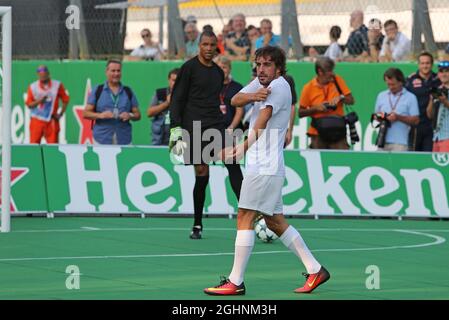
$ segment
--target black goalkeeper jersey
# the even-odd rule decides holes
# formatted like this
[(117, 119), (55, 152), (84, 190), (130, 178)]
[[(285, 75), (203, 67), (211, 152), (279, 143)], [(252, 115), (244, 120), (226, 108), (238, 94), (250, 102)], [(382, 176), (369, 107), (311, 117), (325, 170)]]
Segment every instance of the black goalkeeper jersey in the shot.
[(174, 86), (169, 109), (170, 110), (171, 128), (179, 126), (189, 131), (193, 130), (193, 121), (201, 121), (201, 128), (218, 127), (224, 127), (224, 118), (223, 114), (220, 110), (220, 93), (222, 89), (224, 80), (224, 74), (220, 67), (214, 63), (210, 67), (202, 64), (197, 56), (184, 63), (179, 72)]

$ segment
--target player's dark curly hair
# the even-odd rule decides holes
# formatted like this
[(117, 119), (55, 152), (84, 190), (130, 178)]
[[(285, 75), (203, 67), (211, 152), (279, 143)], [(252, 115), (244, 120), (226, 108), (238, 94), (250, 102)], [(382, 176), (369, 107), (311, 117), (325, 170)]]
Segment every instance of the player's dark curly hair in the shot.
[(255, 58), (256, 62), (259, 57), (270, 57), (273, 62), (274, 62), (276, 67), (279, 68), (280, 72), (282, 76), (285, 75), (286, 71), (286, 57), (285, 53), (281, 48), (272, 46), (266, 46), (256, 50), (255, 54)]
[(215, 38), (217, 41), (217, 37), (216, 35), (213, 31), (209, 30), (206, 30), (202, 32), (199, 39), (200, 44), (203, 37), (208, 37)]

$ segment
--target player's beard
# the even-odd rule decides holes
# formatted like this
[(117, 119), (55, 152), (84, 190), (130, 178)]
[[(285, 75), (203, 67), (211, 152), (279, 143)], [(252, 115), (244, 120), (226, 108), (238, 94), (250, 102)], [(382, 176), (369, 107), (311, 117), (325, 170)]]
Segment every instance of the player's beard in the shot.
[[(260, 84), (266, 87), (275, 79), (275, 76), (270, 77), (264, 74), (260, 75), (258, 77)], [(261, 78), (262, 76), (262, 80)]]

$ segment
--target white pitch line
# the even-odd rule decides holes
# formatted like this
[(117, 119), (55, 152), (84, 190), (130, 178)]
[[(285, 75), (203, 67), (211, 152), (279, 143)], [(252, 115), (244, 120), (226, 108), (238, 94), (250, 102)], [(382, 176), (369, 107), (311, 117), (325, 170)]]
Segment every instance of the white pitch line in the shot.
[[(102, 232), (107, 231), (190, 231), (190, 228), (175, 228), (171, 227), (135, 228), (108, 228), (86, 227), (82, 227), (78, 229), (54, 229), (32, 230), (20, 230), (12, 231), (11, 234), (16, 233), (53, 233), (76, 232), (87, 232), (98, 231)], [(306, 231), (361, 231), (378, 232), (393, 231), (396, 229), (378, 229), (356, 228), (299, 228), (299, 232)], [(408, 229), (406, 230), (421, 232), (449, 232), (449, 229)], [(205, 230), (216, 231), (236, 231), (236, 228), (208, 228)]]
[(81, 229), (89, 231), (97, 231), (101, 230), (99, 228), (91, 227), (81, 227)]
[[(98, 259), (126, 259), (147, 258), (194, 257), (225, 256), (234, 255), (234, 252), (229, 252), (225, 253), (203, 253), (181, 254), (164, 254), (142, 255), (128, 255), (106, 256), (89, 256), (67, 257), (56, 257), (26, 258), (8, 258), (0, 259), (0, 262), (9, 262), (55, 260), (75, 260)], [(360, 248), (348, 248), (326, 249), (320, 249), (310, 250), (313, 252), (332, 252), (355, 251), (368, 251), (381, 250), (404, 249), (417, 248), (443, 244), (447, 239), (436, 235), (409, 230), (397, 229), (384, 229), (388, 231), (400, 232), (429, 237), (436, 241), (412, 245), (396, 246), (382, 247)], [(290, 253), (291, 251), (283, 250), (281, 251), (272, 251), (252, 252), (257, 255), (268, 254)], [(361, 229), (365, 232), (370, 230)]]

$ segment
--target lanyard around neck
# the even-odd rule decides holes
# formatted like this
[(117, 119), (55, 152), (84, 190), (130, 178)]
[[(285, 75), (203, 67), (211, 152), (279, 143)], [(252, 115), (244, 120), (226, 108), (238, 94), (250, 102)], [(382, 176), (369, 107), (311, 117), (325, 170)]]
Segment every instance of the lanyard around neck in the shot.
[(118, 95), (114, 95), (111, 91), (111, 94), (110, 95), (113, 102), (113, 106), (114, 108), (118, 108), (119, 98), (119, 93), (116, 94)]
[(401, 92), (396, 100), (394, 104), (393, 105), (392, 98), (391, 96), (394, 95), (393, 93), (389, 94), (389, 101), (390, 107), (392, 111), (395, 111), (400, 100), (403, 94), (403, 91), (401, 91)]
[(225, 104), (224, 100), (228, 89), (230, 85), (231, 81), (223, 88), (223, 89), (221, 93), (220, 94), (220, 102), (222, 105)]

